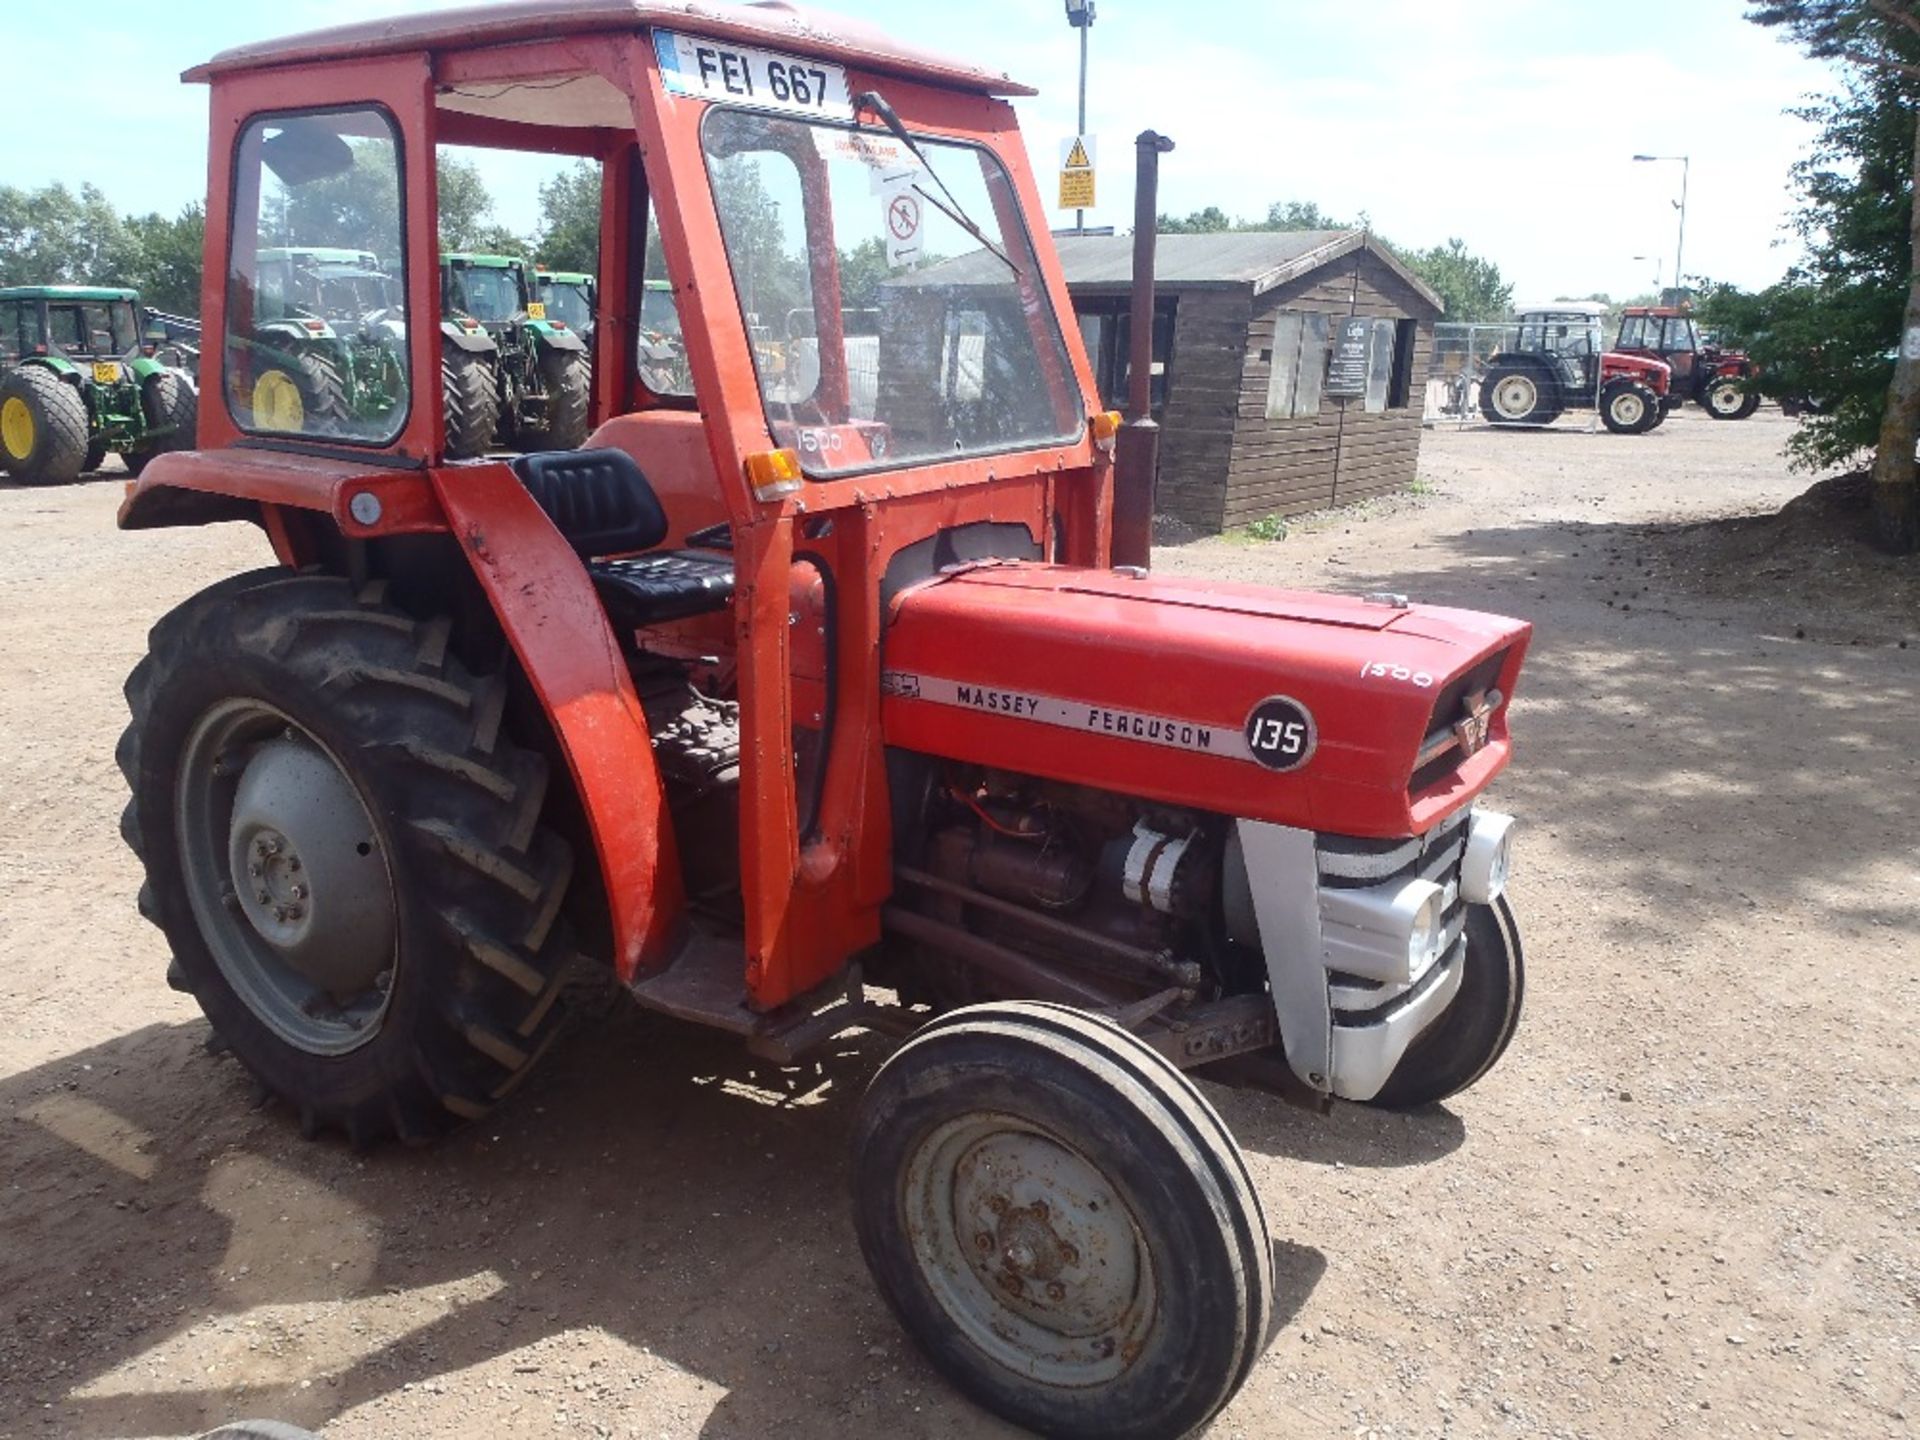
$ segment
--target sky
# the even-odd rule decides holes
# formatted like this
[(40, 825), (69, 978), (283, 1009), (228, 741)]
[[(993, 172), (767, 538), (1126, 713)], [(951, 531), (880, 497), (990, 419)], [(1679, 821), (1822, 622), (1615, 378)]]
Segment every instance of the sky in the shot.
[[(1275, 200), (1311, 201), (1340, 218), (1366, 217), (1395, 243), (1422, 247), (1457, 237), (1499, 265), (1522, 301), (1602, 291), (1623, 297), (1673, 276), (1682, 165), (1633, 163), (1633, 154), (1689, 155), (1685, 271), (1754, 288), (1776, 279), (1798, 253), (1781, 228), (1791, 201), (1788, 170), (1810, 142), (1810, 127), (1783, 111), (1834, 85), (1833, 72), (1743, 19), (1740, 0), (1506, 0), (1494, 7), (1421, 0), (1271, 0), (1257, 5), (1205, 0), (1100, 0), (1090, 39), (1088, 129), (1098, 140), (1100, 202), (1086, 223), (1131, 226), (1134, 134), (1153, 127), (1177, 142), (1162, 164), (1160, 210), (1179, 214), (1209, 205), (1256, 218)], [(450, 0), (207, 0), (140, 6), (55, 6), (8, 0), (9, 101), (15, 114), (72, 114), (73, 56), (86, 55), (88, 73), (138, 77), (116, 88), (116, 113), (139, 116), (133, 127), (51, 123), (0, 156), (0, 184), (96, 183), (122, 211), (172, 213), (205, 193), (206, 90), (178, 83), (179, 72), (228, 45), (400, 11), (445, 7)], [(1078, 44), (1058, 0), (972, 0), (962, 4), (831, 0), (906, 40), (1006, 71), (1042, 92), (1017, 104), (1027, 145), (1048, 198), (1060, 141), (1073, 133)], [(533, 229), (538, 184), (553, 162), (513, 156), (487, 174), (501, 223)]]

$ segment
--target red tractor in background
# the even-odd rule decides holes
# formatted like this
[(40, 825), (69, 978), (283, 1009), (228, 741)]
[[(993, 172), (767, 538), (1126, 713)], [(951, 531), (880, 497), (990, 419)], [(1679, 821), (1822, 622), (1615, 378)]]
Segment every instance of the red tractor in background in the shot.
[(1603, 349), (1602, 319), (1607, 307), (1593, 301), (1559, 301), (1518, 311), (1515, 342), (1488, 357), (1480, 380), (1479, 401), (1484, 419), (1495, 425), (1546, 426), (1569, 409), (1598, 409), (1604, 426), (1612, 433), (1642, 434), (1660, 425), (1668, 407), (1670, 368), (1658, 360)]
[(1692, 399), (1716, 419), (1739, 420), (1753, 415), (1762, 397), (1752, 382), (1758, 371), (1753, 361), (1743, 352), (1728, 350), (1704, 341), (1689, 307), (1684, 306), (1630, 307), (1625, 309), (1615, 351), (1663, 362), (1672, 370), (1672, 385), (1667, 401), (1668, 409)]
[[(1469, 1087), (1496, 1063), (1518, 1026), (1525, 968), (1507, 881), (1514, 824), (1478, 802), (1511, 755), (1508, 718), (1530, 626), (1385, 595), (1347, 598), (1160, 577), (1115, 560), (1117, 416), (1102, 409), (1009, 97), (1034, 93), (1000, 75), (903, 45), (859, 22), (767, 5), (525, 0), (359, 24), (229, 51), (188, 74), (212, 87), (199, 449), (158, 457), (128, 492), (125, 529), (248, 520), (265, 530), (278, 563), (216, 583), (160, 619), (125, 689), (132, 717), (116, 756), (133, 792), (121, 829), (146, 871), (138, 903), (172, 950), (168, 976), (308, 1133), (423, 1142), (502, 1101), (553, 1043), (580, 984), (619, 984), (644, 1008), (735, 1034), (754, 1055), (788, 1064), (857, 1029), (903, 1041), (874, 1073), (852, 1123), (854, 1225), (879, 1289), (939, 1369), (984, 1406), (1048, 1435), (1163, 1438), (1201, 1427), (1239, 1388), (1268, 1341), (1274, 1284), (1268, 1224), (1238, 1146), (1190, 1073), (1301, 1100), (1418, 1108)], [(433, 157), (441, 144), (583, 157), (602, 171), (591, 433), (583, 450), (449, 460)], [(409, 316), (396, 391), (352, 430), (274, 427), (252, 409), (262, 251), (304, 241), (303, 216), (394, 259)], [(642, 298), (674, 301), (684, 367), (641, 363)], [(887, 255), (876, 299), (848, 300), (848, 255)], [(976, 256), (963, 284), (921, 259)]]

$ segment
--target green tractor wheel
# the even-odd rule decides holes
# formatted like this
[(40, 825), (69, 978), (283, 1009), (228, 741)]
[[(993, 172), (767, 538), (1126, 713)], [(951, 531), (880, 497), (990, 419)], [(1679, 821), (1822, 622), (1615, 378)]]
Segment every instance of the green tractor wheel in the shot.
[(588, 358), (584, 352), (543, 348), (539, 362), (547, 396), (547, 424), (545, 442), (550, 449), (574, 449), (583, 445), (588, 436), (590, 373)]
[(150, 448), (124, 454), (123, 459), (130, 474), (138, 476), (156, 455), (170, 451), (193, 449), (196, 442), (197, 420), (197, 398), (191, 386), (179, 375), (165, 371), (148, 377), (142, 388), (143, 410), (149, 426), (162, 434)]
[(13, 478), (27, 484), (67, 483), (77, 478), (85, 467), (90, 445), (87, 412), (79, 392), (44, 366), (36, 364), (14, 368), (0, 383), (0, 463)]
[(446, 452), (449, 459), (464, 459), (482, 456), (489, 448), (499, 422), (500, 406), (495, 373), (489, 354), (467, 351), (449, 342), (444, 344), (442, 362), (446, 436)]
[(96, 439), (89, 444), (83, 463), (83, 473), (92, 473), (98, 471), (104, 461), (108, 448), (104, 441)]
[(255, 427), (265, 431), (308, 434), (325, 433), (345, 426), (351, 418), (345, 382), (337, 365), (330, 358), (314, 353), (303, 353), (290, 363), (275, 363), (260, 371), (253, 382), (251, 405)]

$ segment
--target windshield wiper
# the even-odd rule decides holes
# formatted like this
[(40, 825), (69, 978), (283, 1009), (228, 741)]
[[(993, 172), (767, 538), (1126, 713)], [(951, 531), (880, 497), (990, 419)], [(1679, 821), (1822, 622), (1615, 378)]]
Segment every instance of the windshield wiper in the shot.
[(916, 181), (910, 187), (963, 229), (982, 246), (1002, 261), (1017, 278), (1024, 278), (1022, 270), (1003, 248), (988, 237), (965, 212), (964, 208), (940, 177), (929, 159), (903, 125), (891, 106), (877, 90), (868, 90), (855, 98), (855, 121), (862, 110), (870, 111), (879, 118), (885, 127), (908, 148), (945, 197), (946, 204)]

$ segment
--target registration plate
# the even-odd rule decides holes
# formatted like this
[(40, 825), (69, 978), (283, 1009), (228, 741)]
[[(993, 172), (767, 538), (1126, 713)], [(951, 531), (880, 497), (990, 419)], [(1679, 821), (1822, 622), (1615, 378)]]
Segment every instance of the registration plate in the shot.
[(657, 29), (653, 34), (664, 86), (669, 93), (738, 102), (758, 107), (813, 114), (845, 115), (851, 105), (844, 68), (824, 62)]
[(105, 385), (118, 383), (121, 377), (121, 368), (118, 362), (94, 362), (92, 366), (92, 375), (95, 383)]
[(529, 320), (544, 321), (546, 317), (546, 308), (543, 302), (531, 302), (525, 307)]

